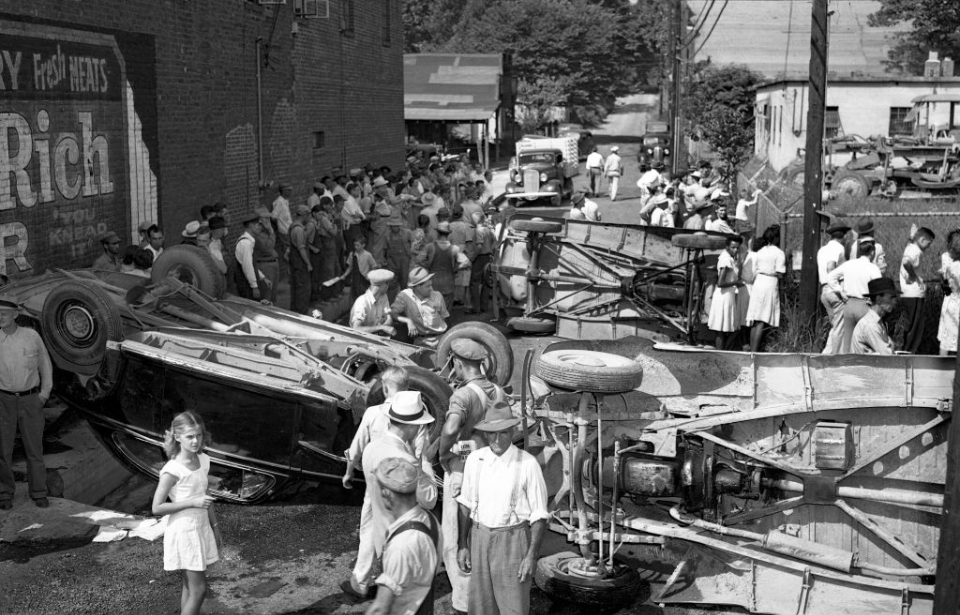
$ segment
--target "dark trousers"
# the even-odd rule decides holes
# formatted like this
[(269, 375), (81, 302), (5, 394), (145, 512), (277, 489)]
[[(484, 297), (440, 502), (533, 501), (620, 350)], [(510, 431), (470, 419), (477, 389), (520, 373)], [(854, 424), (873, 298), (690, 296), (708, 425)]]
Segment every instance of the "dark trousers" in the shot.
[(13, 499), (15, 488), (12, 461), (15, 437), (18, 427), (20, 431), (27, 462), (27, 471), (30, 497), (34, 499), (46, 497), (46, 472), (42, 453), (44, 422), (43, 406), (38, 393), (18, 397), (0, 392), (0, 501), (8, 501)]
[(900, 303), (906, 315), (907, 323), (905, 328), (904, 343), (903, 350), (912, 353), (917, 353), (919, 349), (922, 339), (924, 330), (924, 297), (900, 297)]
[(492, 255), (488, 254), (478, 254), (472, 264), (470, 288), (471, 286), (471, 299), (473, 309), (477, 311), (486, 311), (487, 303), (486, 268), (491, 261)]
[(602, 169), (588, 169), (590, 192), (592, 196), (597, 196), (597, 191), (600, 187), (601, 179)]
[(311, 285), (310, 273), (307, 268), (307, 264), (303, 259), (297, 250), (291, 249), (289, 262), (290, 270), (291, 298), (290, 310), (302, 314), (307, 314), (310, 307)]

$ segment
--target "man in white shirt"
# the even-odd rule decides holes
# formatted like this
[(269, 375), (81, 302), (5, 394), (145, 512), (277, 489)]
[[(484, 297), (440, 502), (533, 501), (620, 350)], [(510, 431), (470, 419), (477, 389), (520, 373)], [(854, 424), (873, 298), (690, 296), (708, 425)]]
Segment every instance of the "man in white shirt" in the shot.
[(914, 354), (918, 352), (923, 337), (924, 323), (924, 316), (923, 309), (926, 286), (919, 274), (919, 270), (922, 253), (930, 246), (935, 237), (934, 231), (922, 226), (917, 231), (913, 238), (904, 249), (899, 274), (900, 278), (901, 302), (907, 317), (907, 326), (905, 330), (903, 350)]
[(726, 204), (722, 201), (717, 203), (716, 208), (716, 220), (707, 220), (705, 224), (705, 230), (729, 234), (735, 234), (736, 232), (732, 227), (728, 215), (728, 210)]
[(604, 166), (604, 175), (607, 177), (609, 186), (609, 197), (611, 202), (615, 201), (618, 190), (619, 180), (623, 173), (622, 160), (618, 153), (619, 151), (619, 146), (612, 146), (610, 149), (610, 154), (606, 159)]
[[(525, 615), (529, 613), (531, 583), (548, 517), (546, 488), (541, 469), (534, 456), (512, 445), (516, 426), (520, 421), (505, 403), (497, 403), (487, 411), (483, 421), (473, 428), (483, 434), (488, 445), (469, 454), (464, 469), (464, 481), (457, 500), (459, 504), (459, 541), (458, 564), (462, 572), (470, 572), (469, 615), (498, 615), (502, 613)], [(503, 570), (518, 572), (504, 575)]]
[(747, 230), (750, 226), (749, 215), (748, 208), (756, 205), (759, 197), (762, 193), (760, 189), (755, 190), (751, 199), (748, 198), (749, 194), (745, 188), (740, 191), (740, 198), (736, 205), (735, 218), (739, 231)]
[(254, 212), (241, 221), (244, 227), (244, 232), (237, 241), (235, 248), (235, 257), (242, 273), (246, 286), (242, 286), (238, 282), (238, 293), (243, 297), (252, 299), (259, 302), (263, 296), (261, 289), (261, 283), (266, 287), (262, 289), (266, 293), (269, 289), (265, 281), (266, 277), (258, 268), (254, 260), (255, 234), (261, 230), (261, 218), (258, 212)]
[(598, 148), (595, 144), (588, 156), (585, 163), (589, 179), (590, 192), (591, 196), (596, 196), (602, 180), (601, 179), (604, 167), (604, 157), (598, 152)]
[(636, 184), (641, 191), (641, 197), (648, 196), (653, 190), (661, 188), (662, 177), (659, 171), (651, 167), (645, 163), (641, 163), (640, 168), (641, 175)]
[(669, 212), (670, 200), (663, 194), (663, 198), (658, 200), (657, 205), (651, 214), (650, 226), (669, 227), (674, 227), (673, 215)]
[(390, 425), (377, 441), (370, 443), (363, 452), (362, 463), (366, 485), (364, 507), (369, 499), (370, 512), (370, 531), (368, 537), (373, 543), (375, 558), (367, 563), (367, 569), (355, 569), (348, 580), (344, 580), (340, 586), (344, 593), (363, 599), (367, 599), (373, 564), (382, 552), (388, 528), (394, 519), (385, 506), (375, 473), (383, 460), (391, 458), (403, 459), (425, 470), (419, 473), (416, 490), (418, 502), (426, 509), (431, 509), (435, 506), (438, 493), (431, 466), (415, 456), (414, 442), (423, 425), (431, 424), (435, 419), (427, 411), (419, 391), (401, 391), (393, 395), (386, 410)]
[(840, 340), (835, 354), (850, 354), (852, 335), (857, 323), (868, 311), (867, 299), (869, 281), (881, 277), (879, 269), (873, 262), (875, 251), (872, 238), (864, 238), (859, 241), (859, 257), (845, 262), (827, 274), (827, 285), (836, 296), (836, 300), (842, 305), (842, 317), (839, 324), (839, 329), (835, 334)]
[(828, 274), (846, 261), (845, 254), (845, 248), (842, 242), (845, 235), (851, 228), (846, 225), (835, 221), (825, 231), (830, 238), (826, 244), (817, 251), (818, 274), (821, 287), (820, 299), (826, 311), (831, 324), (831, 329), (822, 354), (837, 354), (839, 347), (843, 305), (836, 293), (831, 290), (827, 283)]
[(870, 302), (870, 309), (857, 324), (853, 333), (851, 351), (855, 354), (867, 354), (890, 355), (894, 354), (893, 345), (883, 321), (884, 317), (892, 313), (897, 307), (899, 294), (892, 280), (884, 276), (870, 281), (868, 285), (868, 294)]
[(271, 212), (277, 225), (276, 250), (279, 256), (279, 260), (282, 264), (287, 261), (287, 254), (290, 244), (289, 233), (293, 220), (290, 208), (289, 199), (292, 192), (291, 187), (285, 183), (280, 183), (278, 187), (278, 197), (273, 201)]
[(147, 232), (147, 239), (148, 243), (144, 247), (152, 254), (154, 263), (156, 263), (157, 258), (163, 253), (164, 237), (163, 229), (154, 224), (150, 226)]

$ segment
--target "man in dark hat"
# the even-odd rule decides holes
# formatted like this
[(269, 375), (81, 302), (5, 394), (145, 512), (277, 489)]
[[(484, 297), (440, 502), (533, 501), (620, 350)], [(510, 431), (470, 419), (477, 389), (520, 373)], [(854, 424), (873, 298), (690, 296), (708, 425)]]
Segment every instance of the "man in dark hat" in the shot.
[(470, 615), (498, 615), (502, 613), (525, 615), (529, 613), (531, 584), (548, 518), (546, 485), (539, 464), (531, 454), (516, 447), (513, 443), (519, 418), (514, 416), (507, 404), (498, 403), (486, 413), (485, 419), (474, 427), (481, 434), (488, 445), (471, 453), (466, 461), (462, 486), (458, 498), (460, 526), (467, 528), (459, 536), (458, 564), (461, 571), (470, 573), (469, 611)]
[(269, 292), (270, 284), (268, 279), (255, 263), (254, 256), (256, 241), (256, 234), (262, 232), (260, 213), (255, 212), (245, 216), (241, 221), (245, 230), (238, 240), (235, 249), (235, 256), (238, 268), (238, 277), (237, 290), (241, 297), (252, 299), (259, 301)]
[(15, 489), (12, 461), (16, 433), (19, 428), (26, 458), (29, 495), (38, 507), (47, 508), (46, 471), (43, 460), (44, 405), (50, 396), (52, 388), (52, 364), (42, 340), (35, 330), (17, 326), (16, 319), (21, 307), (12, 299), (0, 298), (0, 408), (0, 510), (11, 510)]
[[(858, 222), (854, 229), (856, 239), (868, 238), (873, 240), (874, 252), (874, 257), (873, 262), (878, 267), (882, 274), (885, 273), (887, 264), (885, 256), (885, 248), (875, 239), (875, 226), (871, 219), (867, 218)], [(850, 251), (849, 258), (851, 261), (859, 256), (859, 241), (852, 243)]]
[(408, 460), (392, 457), (379, 462), (375, 475), (384, 506), (395, 520), (387, 528), (382, 560), (382, 572), (375, 581), (378, 586), (376, 600), (367, 612), (372, 615), (405, 615), (411, 613), (432, 612), (434, 598), (432, 587), (439, 563), (439, 521), (418, 503), (416, 496), (419, 473), (418, 468)]
[(311, 288), (311, 274), (313, 267), (310, 261), (305, 226), (311, 215), (310, 208), (305, 205), (300, 205), (295, 208), (293, 220), (289, 230), (289, 258), (291, 297), (290, 310), (302, 314), (307, 314), (310, 308)]
[(451, 599), (453, 610), (462, 613), (467, 613), (470, 577), (457, 565), (459, 526), (457, 497), (464, 476), (463, 471), (465, 458), (470, 451), (483, 444), (474, 432), (475, 426), (482, 421), (489, 408), (498, 403), (505, 403), (508, 398), (502, 388), (487, 379), (480, 366), (487, 357), (487, 350), (475, 341), (463, 337), (453, 341), (451, 345), (455, 373), (463, 384), (453, 393), (441, 433), (439, 447), (439, 459), (444, 471), (443, 515), (444, 557), (445, 566), (452, 588)]
[(95, 269), (118, 272), (121, 270), (122, 260), (120, 247), (121, 241), (120, 237), (113, 231), (108, 231), (99, 237), (103, 253), (94, 261), (92, 267)]
[(843, 304), (836, 293), (831, 290), (827, 283), (828, 274), (846, 261), (843, 240), (850, 227), (840, 222), (833, 222), (826, 228), (825, 232), (830, 238), (826, 244), (818, 250), (817, 257), (819, 280), (821, 287), (820, 299), (826, 311), (831, 324), (831, 329), (822, 353), (826, 354), (837, 354), (840, 346), (840, 322), (843, 316)]
[(854, 329), (851, 344), (851, 352), (855, 354), (866, 354), (893, 355), (894, 349), (883, 319), (897, 309), (899, 293), (896, 288), (892, 279), (885, 277), (881, 277), (868, 282), (868, 292), (870, 307), (869, 311), (860, 319)]

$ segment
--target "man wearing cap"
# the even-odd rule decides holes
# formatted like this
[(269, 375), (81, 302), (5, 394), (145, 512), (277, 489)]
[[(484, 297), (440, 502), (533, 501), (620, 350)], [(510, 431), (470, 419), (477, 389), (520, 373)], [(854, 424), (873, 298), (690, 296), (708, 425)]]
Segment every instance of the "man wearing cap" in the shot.
[(859, 257), (846, 261), (828, 273), (827, 284), (835, 296), (835, 300), (842, 304), (842, 317), (839, 321), (839, 330), (835, 333), (831, 333), (839, 338), (839, 343), (835, 354), (849, 354), (851, 350), (852, 335), (857, 323), (869, 310), (867, 302), (869, 280), (881, 278), (881, 272), (873, 261), (875, 253), (873, 239), (868, 237), (859, 240)]
[(640, 179), (636, 182), (641, 191), (641, 198), (647, 196), (660, 189), (662, 181), (662, 177), (659, 171), (651, 167), (647, 163), (642, 163), (638, 166), (641, 173)]
[(384, 267), (395, 274), (388, 290), (388, 298), (395, 298), (401, 289), (407, 286), (407, 277), (410, 270), (412, 253), (413, 234), (400, 218), (391, 218), (388, 223), (389, 232), (386, 241)]
[(398, 294), (391, 307), (394, 317), (407, 325), (412, 343), (429, 347), (436, 348), (439, 341), (439, 336), (447, 330), (446, 320), (450, 316), (441, 294), (433, 289), (432, 282), (434, 275), (429, 273), (425, 268), (418, 266), (409, 272), (408, 287)]
[(395, 519), (387, 529), (382, 561), (382, 572), (375, 581), (379, 587), (375, 601), (368, 609), (365, 615), (432, 615), (434, 598), (432, 587), (439, 563), (440, 537), (438, 520), (417, 502), (415, 493), (418, 479), (418, 468), (413, 464), (401, 458), (389, 458), (382, 461), (376, 471), (376, 478), (385, 507)]
[(350, 315), (350, 327), (358, 330), (373, 333), (382, 333), (391, 337), (396, 334), (392, 322), (392, 315), (386, 295), (388, 286), (393, 279), (394, 275), (391, 271), (384, 269), (375, 269), (368, 274), (367, 278), (370, 285), (364, 294), (357, 298), (352, 307)]
[(584, 192), (576, 192), (571, 197), (571, 208), (568, 217), (571, 220), (585, 220), (586, 218), (583, 209), (585, 198)]
[(255, 212), (245, 216), (241, 221), (245, 230), (236, 243), (235, 256), (238, 265), (237, 286), (238, 294), (242, 297), (258, 301), (266, 297), (266, 293), (270, 292), (270, 282), (256, 263), (254, 258), (257, 240), (254, 234), (263, 232), (260, 214)]
[(391, 202), (391, 193), (388, 181), (382, 177), (378, 177), (373, 181), (374, 195), (370, 223), (371, 240), (368, 249), (378, 263), (385, 262), (386, 241), (389, 230), (388, 222), (394, 215), (394, 208)]
[(496, 248), (497, 240), (488, 218), (482, 212), (473, 215), (473, 221), (475, 228), (475, 239), (476, 255), (471, 265), (471, 277), (470, 277), (472, 308), (468, 313), (481, 313), (486, 311), (488, 291), (489, 287), (487, 281), (487, 269), (492, 259), (493, 252)]
[(122, 258), (120, 252), (120, 247), (121, 239), (114, 231), (109, 231), (100, 236), (99, 241), (101, 245), (103, 253), (94, 260), (92, 268), (107, 271), (121, 272)]
[(843, 315), (843, 305), (838, 295), (830, 289), (827, 280), (828, 274), (846, 261), (843, 240), (850, 227), (839, 222), (832, 222), (825, 231), (830, 238), (826, 244), (817, 251), (818, 274), (821, 287), (820, 299), (826, 311), (831, 324), (831, 329), (822, 354), (838, 354), (840, 342), (841, 322)]
[(618, 153), (620, 148), (617, 146), (610, 147), (610, 153), (604, 164), (604, 176), (608, 179), (609, 189), (609, 197), (611, 202), (615, 201), (617, 195), (619, 180), (623, 172), (622, 160)]
[(376, 442), (372, 442), (363, 452), (362, 464), (366, 485), (364, 506), (368, 498), (371, 513), (368, 534), (361, 536), (361, 543), (368, 538), (372, 543), (374, 558), (359, 559), (350, 578), (339, 585), (344, 592), (362, 599), (367, 598), (374, 561), (381, 555), (387, 531), (394, 518), (385, 507), (376, 476), (376, 470), (384, 459), (399, 458), (421, 467), (416, 480), (416, 500), (428, 510), (435, 506), (438, 493), (437, 486), (428, 461), (418, 459), (415, 455), (414, 442), (423, 425), (433, 423), (435, 419), (427, 412), (420, 393), (415, 391), (400, 391), (393, 395), (385, 410), (389, 418), (389, 427)]
[(309, 256), (307, 245), (305, 225), (311, 215), (310, 209), (305, 205), (296, 206), (294, 218), (289, 230), (289, 237), (290, 245), (289, 256), (291, 295), (290, 310), (302, 314), (307, 314), (310, 308), (311, 282), (311, 273), (313, 269)]
[[(868, 238), (873, 240), (875, 253), (874, 260), (874, 264), (880, 269), (881, 273), (885, 273), (887, 265), (884, 247), (874, 238), (875, 228), (874, 224), (870, 218), (859, 221), (854, 229), (855, 232), (854, 239)], [(855, 241), (850, 248), (850, 252), (849, 259), (852, 260), (858, 257), (858, 253), (859, 241)]]
[(293, 217), (291, 211), (289, 200), (292, 190), (289, 184), (281, 182), (278, 186), (278, 195), (272, 203), (270, 211), (276, 223), (276, 249), (280, 258), (286, 260), (289, 247), (289, 235), (290, 227), (293, 223)]
[(190, 245), (197, 246), (197, 236), (201, 226), (200, 221), (192, 221), (187, 223), (184, 229), (181, 233), (182, 238), (181, 245)]
[(469, 451), (483, 445), (474, 431), (476, 425), (482, 421), (487, 411), (497, 403), (507, 403), (508, 397), (502, 388), (487, 379), (481, 368), (482, 362), (488, 357), (485, 348), (475, 341), (464, 338), (454, 339), (451, 345), (455, 373), (462, 384), (452, 395), (440, 437), (439, 449), (439, 459), (444, 471), (443, 515), (444, 557), (445, 566), (452, 588), (452, 604), (455, 611), (467, 612), (470, 577), (457, 564), (457, 543), (460, 532), (458, 514), (459, 506), (456, 500), (464, 475), (464, 460)]
[(597, 145), (593, 145), (590, 152), (587, 157), (585, 164), (589, 179), (589, 188), (591, 196), (596, 196), (601, 186), (604, 163), (604, 157), (599, 153)]
[(11, 299), (0, 298), (0, 390), (0, 510), (10, 510), (15, 489), (12, 461), (16, 433), (19, 426), (22, 443), (26, 457), (29, 494), (39, 508), (47, 508), (46, 473), (43, 458), (44, 405), (50, 396), (52, 388), (52, 364), (39, 334), (34, 329), (18, 327), (16, 320), (20, 306)]
[(514, 416), (506, 404), (496, 404), (474, 428), (482, 433), (487, 445), (471, 453), (465, 464), (462, 488), (458, 496), (460, 527), (458, 539), (458, 564), (461, 571), (470, 573), (469, 615), (499, 615), (503, 613), (525, 615), (529, 613), (531, 584), (548, 518), (546, 485), (539, 465), (534, 457), (513, 444), (515, 429), (520, 419)]
[(279, 285), (280, 267), (277, 242), (277, 235), (272, 222), (274, 218), (272, 213), (264, 206), (257, 206), (253, 213), (259, 216), (260, 224), (253, 229), (252, 236), (255, 240), (253, 252), (253, 261), (255, 265), (262, 273), (267, 283), (263, 285), (262, 299), (269, 300), (272, 304), (276, 304)]
[(890, 355), (894, 354), (893, 345), (886, 328), (883, 319), (897, 309), (899, 293), (896, 288), (892, 279), (883, 277), (868, 281), (868, 293), (870, 309), (857, 323), (852, 335), (851, 352), (855, 354), (867, 354)]
[(661, 227), (674, 227), (674, 222), (673, 215), (669, 210), (670, 200), (666, 194), (658, 194), (656, 200), (656, 207), (651, 213), (651, 218), (650, 225)]

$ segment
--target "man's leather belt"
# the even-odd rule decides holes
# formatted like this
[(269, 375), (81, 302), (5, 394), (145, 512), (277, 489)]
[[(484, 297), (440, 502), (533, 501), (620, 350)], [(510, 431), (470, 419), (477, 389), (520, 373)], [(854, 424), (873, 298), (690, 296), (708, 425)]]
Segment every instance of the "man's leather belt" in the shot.
[(269, 258), (267, 259), (260, 259), (256, 260), (256, 263), (267, 263), (278, 262), (278, 258)]
[(27, 396), (35, 393), (39, 393), (41, 387), (39, 385), (30, 389), (22, 391), (9, 391), (0, 389), (0, 393), (13, 396), (20, 397)]

